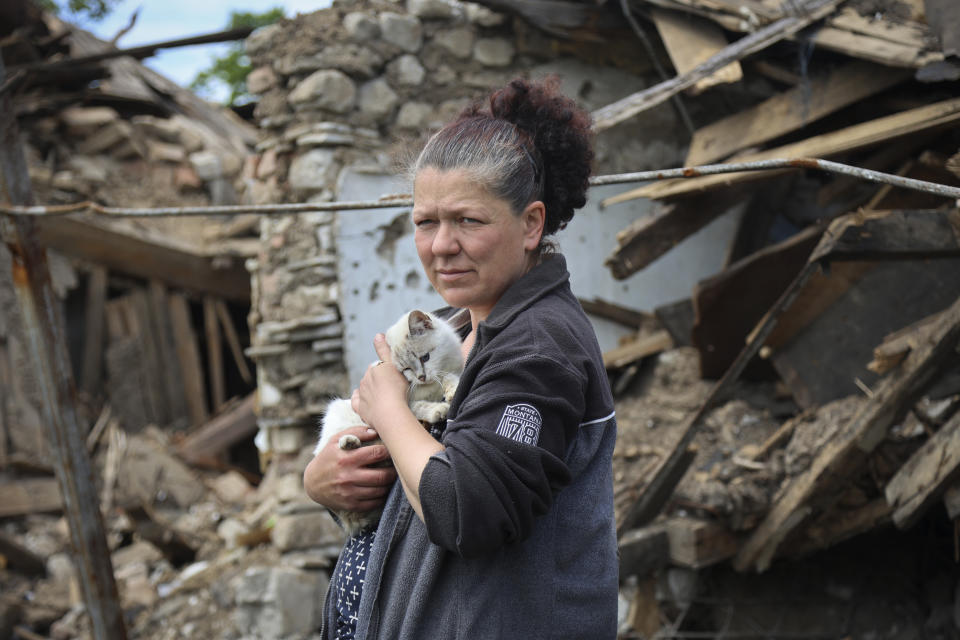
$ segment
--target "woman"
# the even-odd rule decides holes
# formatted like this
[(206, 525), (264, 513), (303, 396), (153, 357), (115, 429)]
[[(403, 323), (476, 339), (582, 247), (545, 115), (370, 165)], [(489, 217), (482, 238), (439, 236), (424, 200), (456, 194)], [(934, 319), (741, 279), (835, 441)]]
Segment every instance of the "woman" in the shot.
[[(612, 399), (593, 329), (570, 289), (565, 261), (544, 238), (562, 228), (585, 202), (592, 156), (589, 116), (558, 92), (555, 81), (539, 84), (516, 80), (490, 96), (490, 110), (469, 109), (429, 140), (413, 167), (415, 243), (429, 281), (452, 308), (449, 320), (462, 331), (466, 364), (442, 434), (427, 434), (406, 407), (406, 380), (391, 366), (371, 365), (353, 396), (353, 407), (385, 443), (348, 453), (328, 446), (307, 467), (304, 487), (313, 499), (332, 508), (358, 509), (378, 505), (392, 484), (377, 531), (350, 540), (333, 577), (325, 608), (326, 637), (387, 638), (615, 638), (618, 572), (614, 526), (611, 459), (616, 434)], [(396, 470), (370, 469), (365, 465), (391, 457)], [(382, 334), (374, 345), (381, 360), (390, 358)], [(364, 582), (351, 604), (351, 589), (360, 579)], [(366, 441), (375, 436), (361, 428), (354, 433)]]

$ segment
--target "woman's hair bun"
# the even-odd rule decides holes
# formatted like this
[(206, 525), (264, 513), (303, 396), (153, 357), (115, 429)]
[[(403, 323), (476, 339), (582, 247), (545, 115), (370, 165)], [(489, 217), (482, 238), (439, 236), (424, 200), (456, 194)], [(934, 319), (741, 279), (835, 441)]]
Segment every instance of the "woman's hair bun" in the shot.
[(572, 217), (575, 209), (582, 207), (585, 203), (593, 159), (593, 136), (590, 115), (560, 91), (560, 80), (555, 75), (540, 81), (516, 79), (490, 96), (490, 111), (492, 116), (512, 123), (530, 139), (543, 171), (542, 198), (548, 213), (544, 232), (547, 236), (564, 227)]

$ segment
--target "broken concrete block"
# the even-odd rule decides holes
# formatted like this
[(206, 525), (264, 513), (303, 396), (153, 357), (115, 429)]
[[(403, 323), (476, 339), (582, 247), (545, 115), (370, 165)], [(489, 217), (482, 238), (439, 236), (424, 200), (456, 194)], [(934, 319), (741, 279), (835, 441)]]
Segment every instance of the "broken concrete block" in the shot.
[(354, 105), (356, 97), (356, 88), (352, 80), (341, 71), (326, 69), (315, 72), (300, 82), (290, 93), (287, 99), (290, 104), (295, 106), (308, 105), (340, 113), (344, 113), (350, 110)]
[(504, 67), (509, 65), (513, 58), (515, 53), (515, 49), (512, 43), (502, 38), (481, 38), (476, 41), (473, 52), (475, 60), (484, 66), (495, 67)]
[(387, 71), (399, 86), (419, 86), (423, 82), (426, 72), (416, 56), (409, 54), (404, 54), (387, 65)]
[(378, 119), (390, 115), (400, 99), (384, 79), (379, 78), (362, 85), (359, 94), (359, 107), (361, 112)]
[(416, 53), (422, 45), (422, 25), (416, 16), (405, 15), (391, 12), (383, 12), (378, 15), (379, 25), (383, 40), (392, 44), (409, 53)]
[(254, 637), (273, 638), (288, 637), (296, 634), (305, 635), (315, 630), (319, 623), (321, 603), (328, 581), (324, 574), (318, 571), (306, 571), (290, 567), (252, 567), (234, 580), (237, 607), (234, 613), (234, 621), (237, 627)]
[(297, 191), (319, 191), (335, 183), (339, 167), (333, 150), (325, 148), (315, 148), (295, 158), (291, 164), (288, 178), (290, 186)]
[(278, 80), (277, 76), (271, 66), (262, 66), (251, 71), (246, 77), (247, 88), (250, 93), (257, 94), (261, 94), (277, 86)]
[(102, 184), (106, 181), (109, 174), (113, 167), (113, 163), (111, 159), (105, 156), (95, 156), (73, 155), (67, 161), (67, 166), (84, 180), (91, 183)]
[(467, 27), (461, 27), (439, 32), (434, 36), (433, 41), (448, 53), (459, 59), (466, 59), (471, 55), (476, 38), (473, 30)]
[(129, 122), (121, 120), (115, 120), (99, 128), (77, 146), (77, 150), (80, 154), (91, 155), (97, 154), (107, 150), (131, 138), (134, 134), (133, 127)]
[(189, 155), (189, 160), (191, 165), (199, 178), (205, 181), (210, 181), (224, 176), (224, 168), (220, 157), (215, 153), (211, 151), (197, 151)]
[(272, 543), (282, 552), (315, 547), (322, 547), (341, 544), (344, 539), (344, 532), (326, 510), (319, 509), (315, 511), (278, 515), (271, 534)]
[(343, 20), (343, 25), (351, 39), (358, 42), (367, 42), (372, 41), (379, 37), (380, 33), (380, 29), (376, 19), (364, 12), (351, 12), (346, 15)]
[(186, 152), (181, 146), (148, 138), (146, 141), (147, 157), (152, 161), (159, 162), (168, 162), (176, 164), (183, 162), (186, 158)]
[(113, 109), (109, 107), (70, 107), (60, 112), (60, 120), (66, 125), (68, 133), (75, 136), (85, 137), (95, 132), (106, 125), (119, 119), (119, 114)]
[(163, 118), (147, 115), (140, 115), (132, 117), (131, 121), (137, 131), (144, 137), (153, 138), (170, 143), (178, 143), (180, 140), (180, 130), (181, 128), (175, 120), (168, 118)]
[(221, 501), (230, 504), (239, 504), (244, 502), (248, 496), (252, 494), (253, 490), (253, 486), (239, 473), (235, 471), (229, 471), (209, 481), (208, 485), (214, 492)]
[(407, 12), (422, 19), (448, 19), (454, 16), (455, 10), (454, 4), (445, 0), (407, 0), (406, 4)]

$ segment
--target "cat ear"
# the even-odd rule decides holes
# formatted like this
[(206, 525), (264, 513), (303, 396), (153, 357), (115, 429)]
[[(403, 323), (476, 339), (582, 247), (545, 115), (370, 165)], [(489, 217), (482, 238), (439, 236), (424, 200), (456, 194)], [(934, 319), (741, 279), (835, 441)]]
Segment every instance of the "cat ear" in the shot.
[(409, 333), (412, 335), (421, 335), (434, 328), (429, 316), (420, 310), (413, 310), (408, 317), (408, 323)]

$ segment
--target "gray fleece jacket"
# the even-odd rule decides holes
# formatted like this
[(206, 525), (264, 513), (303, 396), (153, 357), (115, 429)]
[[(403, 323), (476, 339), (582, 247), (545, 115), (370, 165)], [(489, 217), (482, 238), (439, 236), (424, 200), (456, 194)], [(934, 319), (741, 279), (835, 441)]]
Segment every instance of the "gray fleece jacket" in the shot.
[[(476, 341), (460, 381), (441, 440), (446, 449), (430, 458), (418, 486), (425, 522), (416, 517), (398, 481), (388, 497), (372, 549), (360, 603), (356, 640), (395, 638), (399, 640), (447, 639), (616, 638), (618, 571), (611, 462), (616, 433), (612, 396), (593, 329), (570, 289), (565, 260), (557, 254), (543, 261), (509, 288), (488, 318), (479, 325)], [(325, 605), (327, 637), (334, 638), (332, 597)]]

